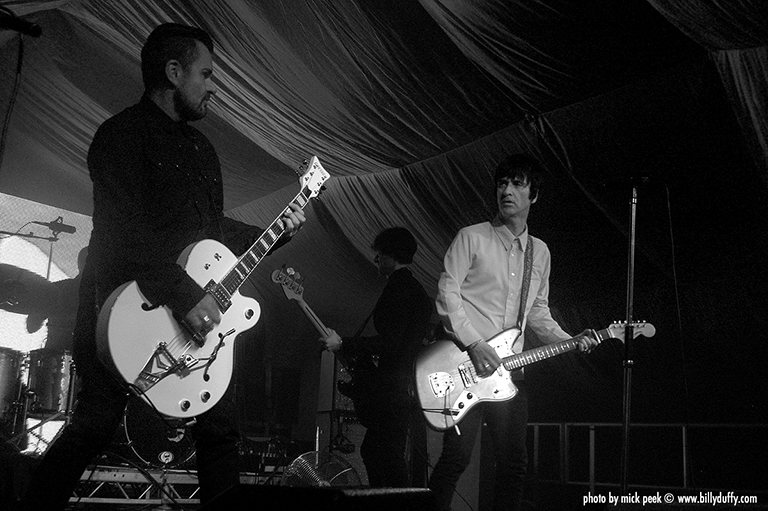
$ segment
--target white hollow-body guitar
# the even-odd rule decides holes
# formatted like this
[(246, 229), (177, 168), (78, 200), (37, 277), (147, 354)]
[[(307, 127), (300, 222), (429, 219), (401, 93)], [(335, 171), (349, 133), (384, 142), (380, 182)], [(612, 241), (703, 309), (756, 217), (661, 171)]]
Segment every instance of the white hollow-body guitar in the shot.
[[(503, 361), (493, 374), (485, 377), (478, 375), (467, 353), (459, 349), (452, 341), (438, 341), (426, 347), (418, 356), (415, 372), (415, 382), (417, 397), (427, 423), (432, 429), (443, 431), (454, 427), (474, 405), (484, 401), (504, 401), (514, 398), (518, 390), (512, 380), (510, 373), (530, 364), (578, 349), (578, 339), (574, 338), (517, 353), (512, 350), (513, 344), (520, 334), (520, 329), (510, 328), (487, 340)], [(605, 329), (595, 332), (598, 342), (612, 337), (624, 341), (626, 323), (615, 322)], [(655, 329), (650, 323), (633, 323), (633, 338), (642, 335), (649, 337), (655, 336)]]
[[(221, 312), (221, 321), (216, 328), (204, 335), (193, 331), (183, 322), (177, 322), (168, 306), (152, 307), (135, 281), (127, 282), (111, 293), (100, 312), (97, 327), (97, 345), (99, 357), (106, 366), (130, 385), (131, 389), (162, 414), (171, 417), (192, 418), (208, 410), (221, 399), (232, 377), (234, 340), (238, 334), (251, 328), (260, 320), (260, 305), (255, 299), (241, 295), (238, 290), (284, 232), (280, 219), (282, 212), (247, 251), (238, 258), (225, 245), (209, 239), (190, 244), (176, 261), (194, 281), (214, 297)], [(318, 195), (329, 176), (315, 156), (299, 168), (301, 190), (292, 202), (304, 208), (310, 199)]]

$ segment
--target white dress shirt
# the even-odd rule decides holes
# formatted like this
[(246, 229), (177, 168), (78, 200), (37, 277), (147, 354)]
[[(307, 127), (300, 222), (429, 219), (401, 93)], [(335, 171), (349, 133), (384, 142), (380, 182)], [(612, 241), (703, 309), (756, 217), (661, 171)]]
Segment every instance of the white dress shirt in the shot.
[[(552, 343), (571, 338), (552, 318), (548, 303), (550, 264), (550, 253), (547, 246), (543, 241), (528, 234), (527, 226), (522, 234), (516, 238), (497, 217), (491, 222), (485, 222), (466, 227), (460, 230), (450, 246), (444, 258), (444, 269), (439, 280), (436, 307), (446, 329), (465, 347), (479, 340), (487, 340), (505, 329), (517, 326), (523, 281), (525, 250), (528, 243), (533, 243), (533, 264), (524, 320), (521, 331), (528, 325), (544, 342)], [(522, 334), (514, 343), (513, 348), (516, 353), (522, 351), (524, 340)]]

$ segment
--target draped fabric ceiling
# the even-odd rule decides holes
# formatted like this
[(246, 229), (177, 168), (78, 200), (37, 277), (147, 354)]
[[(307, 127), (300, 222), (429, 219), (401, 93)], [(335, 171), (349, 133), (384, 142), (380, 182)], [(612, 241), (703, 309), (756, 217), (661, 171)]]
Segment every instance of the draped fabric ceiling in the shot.
[[(765, 357), (765, 335), (757, 328), (766, 306), (765, 236), (768, 171), (768, 13), (762, 1), (694, 2), (679, 0), (577, 1), (557, 0), (283, 1), (279, 0), (0, 1), (18, 15), (41, 25), (44, 34), (35, 39), (0, 30), (2, 114), (13, 105), (0, 172), (0, 192), (87, 216), (93, 207), (85, 156), (95, 129), (107, 118), (138, 100), (142, 92), (138, 58), (142, 43), (155, 25), (168, 21), (200, 25), (215, 38), (215, 81), (219, 89), (208, 117), (197, 124), (217, 148), (223, 165), (227, 215), (265, 227), (300, 189), (294, 170), (310, 155), (317, 155), (331, 177), (319, 200), (308, 206), (308, 226), (288, 245), (261, 263), (251, 282), (264, 310), (255, 339), (243, 345), (239, 364), (244, 388), (267, 394), (265, 406), (244, 411), (245, 420), (260, 422), (286, 403), (264, 375), (265, 360), (310, 390), (316, 386), (318, 355), (314, 328), (269, 278), (283, 263), (296, 268), (305, 279), (304, 298), (326, 325), (349, 336), (367, 316), (384, 284), (376, 275), (369, 246), (378, 230), (398, 224), (414, 231), (420, 246), (413, 269), (433, 296), (443, 254), (458, 228), (490, 217), (495, 209), (491, 179), (496, 162), (507, 154), (526, 150), (546, 166), (546, 184), (529, 220), (531, 232), (547, 241), (553, 254), (551, 304), (558, 320), (573, 333), (630, 317), (653, 323), (657, 335), (633, 341), (634, 376), (633, 415), (637, 420), (765, 421), (756, 360)], [(565, 355), (530, 368), (533, 420), (619, 420), (622, 396), (622, 343), (610, 340), (589, 357)], [(721, 390), (727, 381), (745, 388), (743, 401)], [(24, 49), (17, 97), (13, 95), (19, 51)], [(311, 410), (312, 392), (300, 392), (301, 410)]]

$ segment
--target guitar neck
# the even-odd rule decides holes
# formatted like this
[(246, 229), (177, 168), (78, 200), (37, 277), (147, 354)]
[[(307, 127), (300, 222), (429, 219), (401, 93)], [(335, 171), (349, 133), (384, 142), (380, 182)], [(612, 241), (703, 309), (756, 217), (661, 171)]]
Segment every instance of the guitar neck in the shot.
[(305, 301), (296, 299), (296, 301), (302, 311), (310, 321), (319, 333), (324, 337), (328, 337), (330, 333), (323, 323)]
[[(502, 359), (503, 366), (509, 371), (520, 369), (527, 365), (534, 363), (578, 349), (578, 338), (572, 338), (556, 343), (546, 345), (519, 353)], [(603, 329), (595, 332), (598, 342), (613, 337), (609, 329)]]
[[(240, 257), (234, 266), (221, 280), (217, 287), (219, 291), (225, 291), (230, 297), (234, 294), (250, 275), (265, 256), (274, 246), (285, 231), (280, 220), (282, 212), (246, 252)], [(304, 209), (308, 203), (311, 195), (306, 185), (291, 202)]]

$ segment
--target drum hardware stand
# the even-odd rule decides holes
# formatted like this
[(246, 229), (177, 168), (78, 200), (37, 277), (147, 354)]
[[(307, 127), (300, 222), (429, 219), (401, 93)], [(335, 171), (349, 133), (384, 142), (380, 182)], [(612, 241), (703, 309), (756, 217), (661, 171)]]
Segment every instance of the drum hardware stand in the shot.
[(159, 505), (152, 508), (158, 510), (169, 510), (174, 509), (170, 506), (173, 502), (170, 493), (173, 489), (167, 480), (167, 475), (168, 469), (166, 465), (163, 465), (161, 472), (161, 476), (159, 481), (154, 481), (152, 485), (157, 486), (159, 493), (159, 497), (161, 502)]
[[(26, 426), (26, 421), (28, 414), (28, 398), (25, 397), (29, 392), (25, 390), (25, 386), (20, 383), (16, 398), (12, 406), (14, 411), (12, 422), (12, 428), (10, 434), (11, 438), (7, 441), (18, 448), (20, 447), (18, 442), (23, 441), (28, 432), (23, 430)], [(23, 431), (18, 432), (18, 429), (22, 429)], [(23, 400), (21, 396), (25, 396)], [(19, 426), (21, 418), (21, 425)]]

